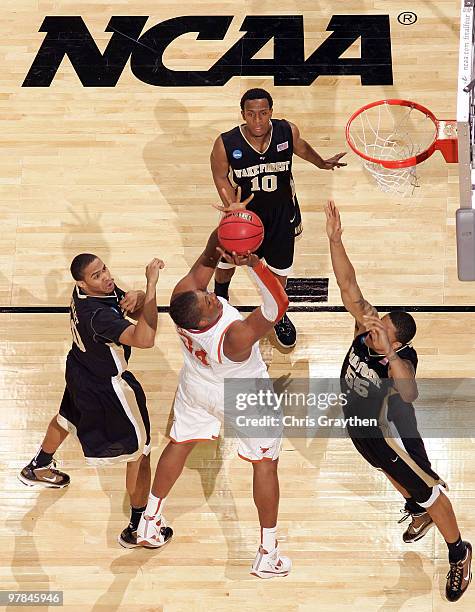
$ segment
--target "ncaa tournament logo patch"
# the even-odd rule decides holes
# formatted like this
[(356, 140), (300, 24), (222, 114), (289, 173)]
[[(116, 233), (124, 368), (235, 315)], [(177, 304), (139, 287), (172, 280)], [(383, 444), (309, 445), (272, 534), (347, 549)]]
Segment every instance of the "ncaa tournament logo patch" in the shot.
[(233, 158), (236, 159), (241, 159), (243, 154), (242, 155), (242, 151), (239, 149), (235, 149), (232, 153)]
[(277, 151), (279, 152), (288, 149), (289, 146), (288, 141), (285, 141), (285, 142), (278, 144), (277, 145)]

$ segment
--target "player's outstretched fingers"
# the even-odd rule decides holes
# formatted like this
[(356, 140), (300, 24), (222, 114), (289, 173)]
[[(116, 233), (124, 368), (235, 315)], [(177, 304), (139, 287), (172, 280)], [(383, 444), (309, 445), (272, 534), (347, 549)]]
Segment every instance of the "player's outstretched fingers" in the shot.
[(250, 251), (242, 255), (238, 254), (234, 251), (231, 254), (220, 247), (216, 247), (217, 251), (221, 254), (222, 258), (228, 263), (237, 266), (249, 265), (249, 262), (253, 255)]
[(335, 156), (335, 159), (337, 163), (337, 167), (342, 167), (347, 166), (347, 163), (345, 162), (340, 162), (339, 160), (348, 153), (346, 152), (341, 152)]
[(325, 212), (327, 216), (327, 218), (333, 217), (334, 215), (335, 208), (335, 204), (333, 200), (329, 199), (326, 203), (324, 207)]
[(221, 212), (225, 212), (223, 213), (229, 212), (229, 207), (227, 207), (222, 204), (212, 204), (212, 207), (216, 209)]
[(334, 200), (328, 200), (325, 206), (326, 222), (326, 229), (327, 235), (330, 241), (337, 242), (341, 240), (341, 236), (343, 231), (341, 227), (340, 215), (338, 209), (335, 205)]
[(254, 197), (254, 195), (252, 192), (249, 197), (241, 203), (244, 208), (247, 206)]
[(249, 203), (253, 198), (255, 194), (252, 194), (241, 203), (241, 187), (238, 187), (236, 192), (235, 199), (231, 199), (228, 193), (225, 188), (220, 189), (227, 204), (223, 205), (213, 205), (213, 207), (222, 212), (227, 213), (232, 212), (238, 210), (244, 210)]
[(250, 255), (246, 254), (237, 254), (234, 250), (232, 253), (233, 262), (236, 266), (240, 266), (247, 265), (248, 260)]
[(233, 204), (240, 203), (241, 195), (241, 188), (242, 187), (238, 186), (235, 196), (235, 199), (230, 198), (228, 191), (223, 187), (221, 188), (221, 192), (223, 196), (227, 203), (227, 207), (231, 208)]
[(346, 156), (346, 152), (342, 152), (338, 154), (337, 154), (326, 160), (325, 161), (325, 169), (331, 169), (332, 171), (336, 168), (338, 168), (343, 167), (347, 165), (345, 162), (340, 162), (340, 160), (345, 154)]

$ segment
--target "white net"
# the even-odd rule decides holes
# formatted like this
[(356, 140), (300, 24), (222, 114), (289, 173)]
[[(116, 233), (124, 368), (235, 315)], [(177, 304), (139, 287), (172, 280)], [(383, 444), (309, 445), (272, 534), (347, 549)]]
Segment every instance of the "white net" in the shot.
[[(359, 150), (369, 156), (377, 159), (391, 161), (403, 160), (412, 157), (425, 150), (433, 143), (437, 133), (437, 129), (434, 123), (427, 115), (412, 107), (384, 103), (365, 110), (355, 118), (350, 127), (350, 135), (354, 143)], [(419, 185), (419, 178), (417, 172), (417, 165), (394, 169), (387, 168), (376, 162), (371, 162), (362, 158), (364, 168), (373, 178), (381, 191), (401, 197), (412, 196)]]

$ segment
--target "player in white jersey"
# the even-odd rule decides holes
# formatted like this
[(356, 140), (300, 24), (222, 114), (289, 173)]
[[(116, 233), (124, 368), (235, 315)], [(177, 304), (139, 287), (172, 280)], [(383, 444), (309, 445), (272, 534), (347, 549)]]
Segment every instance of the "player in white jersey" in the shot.
[[(188, 455), (198, 442), (217, 438), (223, 421), (224, 378), (237, 378), (268, 379), (268, 373), (259, 351), (258, 341), (271, 331), (276, 321), (280, 320), (288, 307), (288, 299), (280, 283), (256, 255), (239, 256), (226, 254), (218, 245), (217, 230), (213, 230), (206, 247), (187, 275), (178, 282), (171, 296), (170, 313), (183, 344), (184, 365), (181, 371), (174, 406), (174, 420), (170, 435), (170, 441), (160, 457), (146, 510), (137, 530), (138, 542), (149, 547), (163, 546), (166, 527), (162, 514), (166, 498), (182, 471)], [(263, 578), (289, 575), (291, 560), (280, 555), (276, 537), (279, 496), (277, 468), (281, 439), (280, 433), (271, 438), (240, 437), (238, 455), (253, 464), (253, 493), (261, 528), (261, 542), (250, 573)], [(221, 256), (234, 265), (249, 265), (251, 273), (258, 285), (263, 301), (246, 319), (223, 299), (206, 290)], [(237, 202), (229, 202), (233, 207), (238, 205), (241, 196), (238, 191)]]

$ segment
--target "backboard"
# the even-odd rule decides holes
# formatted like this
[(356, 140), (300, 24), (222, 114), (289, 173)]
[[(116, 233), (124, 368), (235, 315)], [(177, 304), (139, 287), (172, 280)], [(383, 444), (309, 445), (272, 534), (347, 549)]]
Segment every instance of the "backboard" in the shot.
[(465, 281), (475, 281), (475, 207), (474, 186), (475, 182), (474, 155), (475, 148), (474, 131), (475, 74), (474, 65), (474, 8), (475, 0), (461, 0), (459, 63), (457, 94), (457, 122), (458, 144), (460, 205), (456, 216), (457, 238), (457, 266), (459, 279)]

